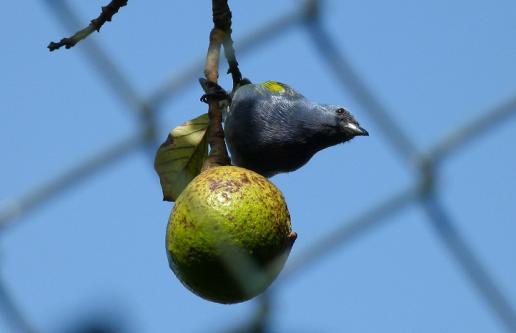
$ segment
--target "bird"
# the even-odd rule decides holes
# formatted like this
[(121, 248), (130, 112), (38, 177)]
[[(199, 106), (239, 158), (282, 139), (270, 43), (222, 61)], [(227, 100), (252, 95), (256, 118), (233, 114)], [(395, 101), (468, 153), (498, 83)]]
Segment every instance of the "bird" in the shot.
[[(216, 93), (220, 100), (220, 104), (223, 108), (223, 122), (226, 143), (234, 165), (249, 169), (269, 178), (277, 174), (295, 171), (307, 163), (318, 151), (350, 140), (357, 136), (368, 136), (369, 134), (346, 108), (340, 105), (324, 104), (311, 101), (288, 85), (277, 81), (267, 81), (262, 83), (254, 84), (244, 78), (223, 101), (221, 90)], [(206, 88), (208, 82), (201, 80), (201, 87)]]

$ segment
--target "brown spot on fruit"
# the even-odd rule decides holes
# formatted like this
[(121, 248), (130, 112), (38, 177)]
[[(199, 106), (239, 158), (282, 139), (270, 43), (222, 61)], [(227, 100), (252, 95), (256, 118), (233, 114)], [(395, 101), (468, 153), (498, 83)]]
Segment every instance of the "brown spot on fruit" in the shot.
[[(220, 181), (212, 179), (209, 179), (208, 181), (210, 185), (210, 189), (211, 191), (215, 191), (216, 189), (220, 187), (221, 183)], [(196, 188), (197, 192), (198, 191), (200, 187), (201, 189), (200, 185), (199, 188)]]

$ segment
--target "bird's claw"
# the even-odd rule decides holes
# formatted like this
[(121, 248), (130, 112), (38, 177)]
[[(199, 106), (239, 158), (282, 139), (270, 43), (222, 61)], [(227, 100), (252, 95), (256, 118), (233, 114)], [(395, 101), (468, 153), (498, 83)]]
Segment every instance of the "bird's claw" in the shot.
[(209, 103), (211, 99), (212, 100), (218, 101), (229, 100), (230, 98), (229, 94), (219, 85), (215, 82), (207, 81), (207, 90), (205, 94), (201, 96), (200, 101), (205, 103)]

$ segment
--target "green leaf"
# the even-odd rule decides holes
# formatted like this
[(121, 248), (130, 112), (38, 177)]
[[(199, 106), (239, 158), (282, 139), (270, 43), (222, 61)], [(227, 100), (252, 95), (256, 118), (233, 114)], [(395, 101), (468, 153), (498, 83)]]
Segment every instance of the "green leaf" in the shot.
[(160, 178), (163, 194), (163, 200), (170, 201), (175, 201), (180, 194), (192, 179), (196, 177), (200, 172), (204, 161), (207, 157), (208, 153), (207, 130), (209, 121), (208, 114), (204, 114), (181, 125), (173, 129), (166, 140), (160, 147), (157, 152), (154, 166)]

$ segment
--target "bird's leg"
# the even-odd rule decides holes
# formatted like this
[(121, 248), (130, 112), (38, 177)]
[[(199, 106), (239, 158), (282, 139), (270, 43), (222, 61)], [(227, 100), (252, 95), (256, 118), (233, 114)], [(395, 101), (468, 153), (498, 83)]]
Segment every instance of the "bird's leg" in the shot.
[(205, 94), (201, 96), (200, 100), (205, 103), (209, 103), (210, 99), (214, 99), (218, 101), (222, 101), (226, 100), (230, 101), (231, 97), (230, 96), (221, 86), (214, 82), (206, 80), (206, 81), (202, 83), (200, 83), (206, 85), (202, 87), (205, 89)]

